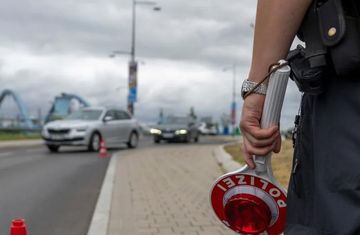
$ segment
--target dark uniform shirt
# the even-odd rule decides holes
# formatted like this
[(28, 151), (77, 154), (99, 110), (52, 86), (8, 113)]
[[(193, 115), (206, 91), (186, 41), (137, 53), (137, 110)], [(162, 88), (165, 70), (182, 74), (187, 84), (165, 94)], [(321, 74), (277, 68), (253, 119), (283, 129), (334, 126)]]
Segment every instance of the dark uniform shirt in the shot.
[(302, 112), (298, 131), (294, 157), (294, 167), (289, 186), (286, 235), (360, 235), (360, 229), (360, 77), (358, 82), (350, 81), (329, 76), (324, 94), (314, 96), (304, 94), (302, 102)]

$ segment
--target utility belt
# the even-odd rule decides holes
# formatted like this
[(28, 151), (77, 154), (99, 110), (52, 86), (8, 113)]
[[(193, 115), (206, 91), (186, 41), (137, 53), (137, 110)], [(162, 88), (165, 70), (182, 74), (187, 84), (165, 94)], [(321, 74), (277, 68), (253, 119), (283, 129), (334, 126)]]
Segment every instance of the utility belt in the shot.
[(300, 45), (294, 50), (290, 52), (287, 59), (292, 69), (291, 77), (296, 83), (300, 91), (315, 95), (323, 92), (326, 84), (326, 77), (335, 76), (341, 79), (357, 80), (360, 81), (360, 4), (359, 0), (314, 0), (307, 13), (303, 21), (298, 37), (306, 44), (305, 48)]

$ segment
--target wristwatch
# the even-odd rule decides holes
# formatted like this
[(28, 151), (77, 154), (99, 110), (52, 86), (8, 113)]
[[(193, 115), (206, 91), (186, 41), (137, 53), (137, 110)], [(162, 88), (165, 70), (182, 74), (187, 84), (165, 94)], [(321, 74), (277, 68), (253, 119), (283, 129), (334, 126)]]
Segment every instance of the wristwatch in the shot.
[[(241, 93), (242, 98), (244, 99), (245, 95), (257, 85), (258, 83), (251, 81), (247, 79), (243, 82), (242, 86)], [(252, 92), (254, 93), (264, 95), (266, 95), (267, 87), (268, 86), (262, 83)]]

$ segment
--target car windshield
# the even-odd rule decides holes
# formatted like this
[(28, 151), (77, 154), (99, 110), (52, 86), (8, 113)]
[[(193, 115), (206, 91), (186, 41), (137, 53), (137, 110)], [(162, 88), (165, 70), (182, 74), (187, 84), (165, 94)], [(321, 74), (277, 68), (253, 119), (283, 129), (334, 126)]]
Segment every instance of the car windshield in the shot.
[(164, 124), (187, 124), (189, 123), (189, 119), (186, 117), (169, 117), (165, 120)]
[(95, 120), (99, 120), (100, 117), (102, 113), (102, 110), (79, 110), (74, 112), (65, 118), (65, 120), (88, 120), (90, 121)]

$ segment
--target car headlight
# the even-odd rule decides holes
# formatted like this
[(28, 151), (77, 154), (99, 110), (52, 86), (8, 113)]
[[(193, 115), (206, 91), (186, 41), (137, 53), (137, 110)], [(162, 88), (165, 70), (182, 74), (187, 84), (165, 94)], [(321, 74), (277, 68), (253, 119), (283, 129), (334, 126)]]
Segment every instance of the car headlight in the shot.
[(182, 130), (178, 130), (174, 133), (178, 135), (183, 135), (188, 133), (189, 132), (185, 129), (180, 129)]
[(162, 133), (161, 130), (153, 128), (151, 128), (150, 131), (151, 134), (155, 134), (160, 135)]

